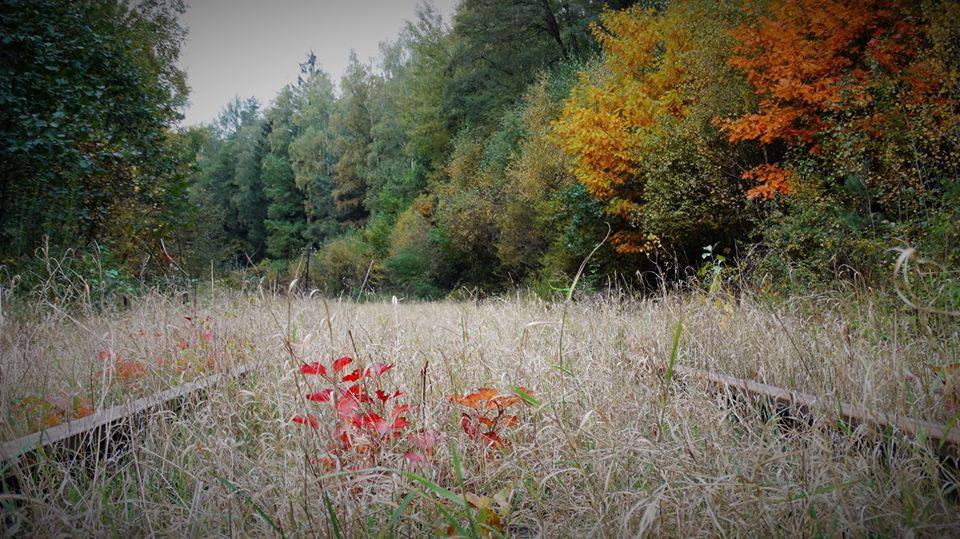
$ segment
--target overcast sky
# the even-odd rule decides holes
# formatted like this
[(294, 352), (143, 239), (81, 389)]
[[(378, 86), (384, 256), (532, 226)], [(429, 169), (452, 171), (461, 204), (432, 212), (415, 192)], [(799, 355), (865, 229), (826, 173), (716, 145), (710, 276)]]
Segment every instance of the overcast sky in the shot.
[[(183, 124), (190, 125), (212, 121), (226, 102), (237, 94), (242, 98), (254, 96), (265, 106), (285, 84), (296, 80), (299, 64), (310, 50), (314, 51), (322, 68), (338, 82), (347, 64), (350, 48), (355, 49), (363, 62), (377, 56), (379, 43), (397, 36), (405, 20), (413, 19), (418, 0), (190, 0), (184, 18), (189, 33), (181, 52), (180, 64), (186, 70), (191, 90)], [(457, 0), (432, 0), (446, 21), (450, 21)]]

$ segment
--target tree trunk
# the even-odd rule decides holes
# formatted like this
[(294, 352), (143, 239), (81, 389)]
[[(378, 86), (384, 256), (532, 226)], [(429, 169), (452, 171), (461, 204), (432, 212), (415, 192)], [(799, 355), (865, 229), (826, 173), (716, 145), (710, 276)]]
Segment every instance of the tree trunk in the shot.
[(560, 26), (551, 8), (549, 0), (541, 0), (541, 4), (543, 12), (544, 21), (547, 27), (548, 32), (558, 44), (563, 60), (568, 58), (567, 50), (562, 38)]

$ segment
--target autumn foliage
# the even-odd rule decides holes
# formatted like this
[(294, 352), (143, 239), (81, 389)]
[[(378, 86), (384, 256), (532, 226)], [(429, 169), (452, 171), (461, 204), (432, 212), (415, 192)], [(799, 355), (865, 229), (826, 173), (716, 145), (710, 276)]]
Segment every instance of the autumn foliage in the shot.
[(714, 115), (731, 113), (738, 104), (736, 94), (742, 88), (724, 59), (726, 33), (738, 18), (737, 9), (719, 2), (675, 2), (662, 12), (637, 6), (622, 11), (605, 11), (592, 31), (603, 50), (603, 63), (585, 71), (567, 101), (562, 116), (554, 125), (560, 147), (572, 158), (574, 175), (592, 196), (601, 201), (614, 226), (613, 244), (620, 253), (649, 253), (668, 244), (690, 244), (699, 247), (734, 229), (742, 195), (730, 177), (738, 157), (728, 148), (711, 122)]
[[(633, 180), (651, 140), (666, 127), (661, 120), (667, 116), (680, 117), (686, 110), (681, 85), (686, 75), (679, 62), (680, 54), (689, 44), (688, 36), (678, 28), (673, 18), (659, 16), (638, 6), (623, 11), (603, 13), (600, 24), (592, 27), (595, 37), (605, 51), (603, 70), (598, 74), (583, 74), (556, 127), (563, 149), (574, 157), (573, 173), (594, 197), (609, 202), (608, 212), (626, 221), (632, 220), (640, 207)], [(617, 246), (623, 252), (643, 252), (655, 246), (657, 238), (652, 235), (645, 237), (621, 229), (613, 239)]]
[(345, 356), (334, 360), (327, 366), (320, 362), (304, 363), (299, 370), (302, 375), (319, 378), (330, 385), (304, 395), (307, 401), (329, 404), (328, 417), (321, 421), (322, 416), (312, 413), (297, 414), (291, 418), (292, 422), (320, 431), (325, 429), (329, 435), (326, 444), (327, 452), (312, 460), (326, 469), (334, 469), (338, 464), (345, 466), (374, 465), (383, 463), (393, 449), (400, 448), (405, 460), (412, 466), (421, 465), (431, 459), (437, 440), (435, 432), (424, 430), (412, 430), (409, 418), (410, 405), (400, 402), (403, 392), (399, 390), (386, 390), (383, 376), (393, 368), (393, 364), (375, 364), (365, 367), (358, 367), (346, 372), (353, 359)]
[(960, 158), (956, 143), (960, 119), (960, 40), (960, 5), (955, 2), (914, 2), (895, 0), (793, 0), (714, 2), (691, 0), (667, 2), (659, 9), (632, 8), (605, 12), (592, 30), (602, 50), (602, 61), (583, 70), (554, 129), (558, 144), (571, 160), (573, 173), (589, 194), (601, 202), (614, 230), (613, 243), (620, 253), (682, 252), (688, 256), (705, 245), (732, 244), (756, 231), (772, 254), (764, 270), (781, 271), (783, 258), (828, 271), (854, 267), (859, 274), (876, 270), (893, 242), (917, 243), (935, 231), (946, 257), (953, 258), (948, 225), (931, 228), (931, 212), (944, 212), (941, 223), (950, 222)]
[[(393, 364), (374, 364), (349, 370), (352, 358), (345, 356), (334, 360), (328, 365), (318, 361), (302, 364), (298, 371), (309, 380), (316, 376), (329, 385), (305, 394), (306, 401), (327, 405), (329, 412), (297, 414), (291, 417), (291, 422), (326, 434), (325, 452), (311, 460), (329, 471), (336, 468), (380, 465), (401, 454), (405, 463), (414, 468), (426, 465), (433, 459), (439, 436), (437, 432), (426, 428), (416, 428), (409, 418), (410, 406), (401, 402), (402, 391), (387, 388), (384, 375), (393, 369)], [(476, 442), (485, 450), (502, 449), (510, 444), (503, 436), (504, 429), (518, 426), (518, 416), (507, 412), (531, 393), (522, 387), (511, 393), (500, 393), (493, 388), (483, 387), (462, 395), (451, 395), (448, 400), (465, 408), (460, 415), (460, 426), (469, 440)]]
[[(774, 1), (768, 13), (751, 23), (739, 26), (731, 34), (736, 44), (729, 63), (741, 71), (756, 93), (756, 110), (720, 123), (732, 143), (752, 141), (771, 148), (775, 156), (778, 148), (797, 147), (816, 154), (824, 150), (824, 137), (844, 131), (870, 139), (882, 139), (913, 107), (925, 104), (950, 107), (942, 93), (945, 74), (942, 65), (922, 55), (929, 26), (924, 24), (919, 3), (877, 0), (851, 2), (812, 0)], [(763, 163), (747, 170), (743, 177), (757, 183), (747, 194), (752, 198), (768, 199), (791, 191), (790, 173), (779, 163)]]
[[(508, 409), (524, 401), (517, 393), (499, 393), (496, 389), (488, 387), (482, 387), (462, 395), (453, 395), (449, 397), (450, 402), (460, 405), (467, 410), (461, 413), (460, 426), (469, 439), (479, 443), (486, 449), (498, 449), (507, 446), (509, 442), (502, 435), (503, 429), (513, 427), (519, 423), (516, 415), (507, 413)], [(518, 392), (529, 395), (529, 391), (524, 388), (518, 388)]]

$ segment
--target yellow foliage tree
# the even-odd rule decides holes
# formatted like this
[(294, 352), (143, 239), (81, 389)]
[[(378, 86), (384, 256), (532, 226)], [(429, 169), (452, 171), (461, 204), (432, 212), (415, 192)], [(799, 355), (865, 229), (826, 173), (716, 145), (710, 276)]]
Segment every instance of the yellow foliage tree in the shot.
[[(602, 62), (581, 74), (581, 78), (554, 127), (558, 144), (573, 160), (573, 173), (591, 195), (606, 203), (607, 212), (619, 222), (612, 242), (621, 253), (642, 253), (654, 250), (671, 230), (659, 196), (698, 196), (701, 203), (690, 205), (686, 220), (711, 220), (721, 202), (735, 205), (736, 196), (731, 197), (727, 191), (740, 185), (738, 178), (731, 181), (723, 166), (723, 143), (707, 112), (734, 108), (736, 99), (715, 94), (718, 87), (740, 91), (741, 85), (725, 79), (722, 84), (712, 84), (719, 78), (732, 78), (725, 62), (729, 32), (743, 12), (739, 5), (703, 1), (673, 2), (663, 12), (639, 7), (604, 12), (592, 30), (603, 51)], [(650, 215), (651, 202), (657, 209), (657, 216)], [(675, 181), (674, 186), (665, 186), (664, 182)], [(675, 236), (685, 232), (673, 230)]]

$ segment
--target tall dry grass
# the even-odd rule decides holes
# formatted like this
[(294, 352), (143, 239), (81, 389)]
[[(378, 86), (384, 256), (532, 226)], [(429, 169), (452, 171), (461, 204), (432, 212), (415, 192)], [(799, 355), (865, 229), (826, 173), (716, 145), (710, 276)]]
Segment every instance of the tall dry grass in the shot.
[[(934, 338), (917, 330), (909, 312), (878, 308), (866, 298), (856, 303), (825, 295), (768, 304), (751, 297), (679, 293), (638, 300), (616, 292), (581, 298), (565, 306), (524, 295), (470, 302), (355, 302), (218, 291), (188, 304), (161, 293), (143, 297), (126, 310), (79, 315), (48, 308), (4, 320), (1, 337), (3, 434), (15, 434), (10, 405), (27, 394), (57, 395), (83, 390), (103, 406), (177, 381), (162, 368), (126, 387), (104, 378), (97, 354), (106, 347), (146, 363), (172, 353), (178, 335), (191, 327), (183, 316), (206, 320), (224, 362), (257, 364), (255, 374), (223, 385), (181, 415), (157, 414), (139, 429), (125, 458), (85, 467), (76, 462), (44, 459), (35, 474), (22, 476), (22, 491), (1, 495), (8, 531), (39, 535), (72, 534), (362, 536), (388, 532), (391, 516), (396, 513), (396, 535), (455, 532), (443, 514), (458, 509), (433, 487), (463, 494), (457, 471), (467, 492), (507, 500), (502, 533), (515, 536), (960, 534), (956, 472), (943, 468), (922, 441), (893, 442), (882, 434), (838, 429), (828, 414), (810, 429), (788, 430), (746, 406), (733, 406), (691, 384), (664, 384), (657, 372), (668, 360), (677, 323), (683, 321), (677, 362), (814, 393), (832, 399), (944, 422), (951, 419), (950, 393), (931, 376), (931, 368), (957, 362), (957, 333), (946, 325)], [(325, 443), (322, 433), (290, 424), (290, 416), (321, 406), (303, 401), (304, 384), (316, 384), (297, 373), (298, 362), (345, 355), (397, 364), (388, 377), (407, 394), (417, 426), (438, 430), (442, 440), (432, 464), (421, 471), (428, 484), (410, 478), (394, 459), (375, 469), (321, 471), (309, 463)], [(458, 427), (459, 411), (445, 397), (478, 386), (527, 386), (543, 406), (525, 406), (518, 426), (507, 433), (512, 446), (492, 457), (467, 440)], [(461, 513), (461, 530), (471, 531), (471, 518)], [(421, 370), (427, 362), (426, 387), (421, 387)]]

